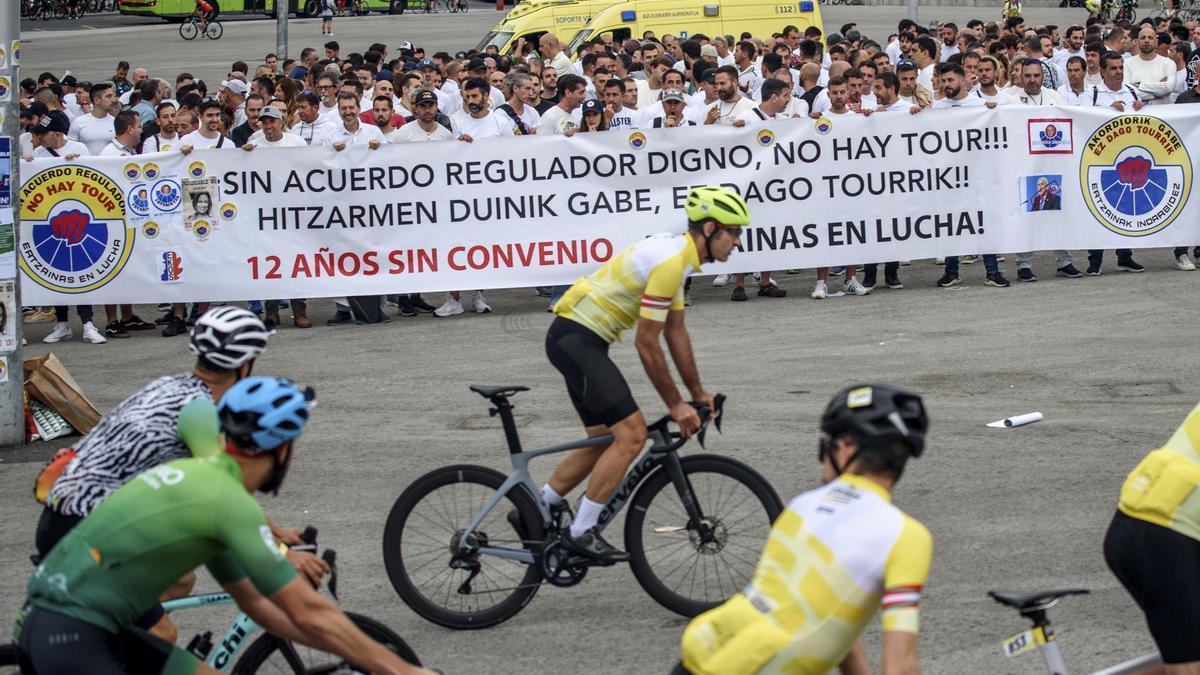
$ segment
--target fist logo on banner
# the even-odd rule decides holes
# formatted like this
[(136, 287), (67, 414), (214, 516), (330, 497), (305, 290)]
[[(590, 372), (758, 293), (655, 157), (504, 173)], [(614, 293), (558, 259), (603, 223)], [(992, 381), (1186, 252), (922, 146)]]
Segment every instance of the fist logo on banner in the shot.
[(1127, 236), (1143, 236), (1160, 231), (1172, 223), (1182, 210), (1190, 193), (1192, 173), (1191, 160), (1181, 138), (1170, 125), (1156, 118), (1140, 115), (1124, 115), (1103, 124), (1088, 140), (1081, 162), (1081, 182), (1086, 202), (1094, 216), (1109, 230)]

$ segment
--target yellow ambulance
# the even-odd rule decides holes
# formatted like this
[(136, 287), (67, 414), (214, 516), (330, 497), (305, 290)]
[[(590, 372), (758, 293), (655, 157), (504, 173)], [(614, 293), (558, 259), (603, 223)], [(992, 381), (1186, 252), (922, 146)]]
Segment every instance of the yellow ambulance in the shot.
[(547, 32), (555, 34), (564, 43), (579, 32), (588, 22), (596, 12), (617, 4), (626, 4), (626, 0), (525, 0), (508, 12), (500, 22), (487, 33), (477, 47), (477, 51), (483, 51), (489, 46), (495, 45), (502, 54), (508, 54), (514, 49), (518, 39), (522, 38), (536, 50), (540, 37)]
[(700, 33), (709, 36), (732, 35), (736, 41), (743, 31), (759, 38), (768, 37), (789, 25), (795, 25), (803, 31), (810, 26), (816, 26), (824, 31), (817, 0), (647, 0), (630, 0), (596, 12), (588, 24), (574, 35), (568, 48), (568, 54), (575, 54), (578, 47), (595, 36), (611, 31), (615, 45), (628, 38), (641, 39), (645, 31), (652, 31), (657, 38), (669, 33), (684, 38)]

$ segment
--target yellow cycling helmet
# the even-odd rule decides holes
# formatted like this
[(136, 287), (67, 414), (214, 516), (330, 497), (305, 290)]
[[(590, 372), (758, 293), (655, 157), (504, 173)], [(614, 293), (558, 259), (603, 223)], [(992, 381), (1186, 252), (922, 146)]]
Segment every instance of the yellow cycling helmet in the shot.
[(712, 219), (726, 227), (743, 227), (748, 225), (750, 220), (749, 209), (744, 199), (734, 191), (724, 187), (714, 186), (702, 186), (691, 189), (685, 203), (684, 210), (689, 220), (695, 222)]

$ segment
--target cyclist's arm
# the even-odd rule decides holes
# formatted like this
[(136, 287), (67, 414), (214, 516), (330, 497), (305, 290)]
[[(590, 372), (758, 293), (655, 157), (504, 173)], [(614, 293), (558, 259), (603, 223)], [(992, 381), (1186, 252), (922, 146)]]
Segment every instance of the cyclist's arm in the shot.
[(668, 407), (672, 407), (683, 402), (669, 371), (664, 353), (659, 340), (665, 324), (662, 320), (647, 317), (643, 315), (638, 320), (635, 342), (639, 356), (651, 382)]
[(664, 330), (665, 338), (673, 361), (680, 376), (691, 395), (693, 401), (705, 402), (709, 396), (701, 384), (688, 331), (684, 322), (684, 309), (672, 309), (668, 314)]
[(911, 632), (893, 630), (884, 632), (883, 641), (883, 654), (881, 664), (881, 675), (920, 675), (921, 671), (917, 656), (918, 634)]
[(671, 408), (683, 402), (668, 369), (660, 341), (660, 337), (672, 311), (684, 309), (683, 282), (687, 262), (681, 252), (660, 262), (648, 273), (640, 307), (635, 343), (640, 357), (649, 377), (665, 403)]
[(288, 618), (287, 614), (273, 602), (261, 594), (247, 578), (225, 584), (222, 587), (227, 591), (236, 603), (238, 607), (265, 630), (275, 636), (291, 641), (306, 642), (308, 636)]

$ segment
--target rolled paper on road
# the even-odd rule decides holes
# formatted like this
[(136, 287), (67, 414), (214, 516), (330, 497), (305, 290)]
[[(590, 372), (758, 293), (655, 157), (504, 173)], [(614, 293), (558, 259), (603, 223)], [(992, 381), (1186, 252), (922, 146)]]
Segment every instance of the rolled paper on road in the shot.
[(997, 428), (1010, 428), (1017, 427), (1043, 420), (1043, 414), (1040, 412), (1032, 412), (1003, 419), (987, 424), (988, 427)]

